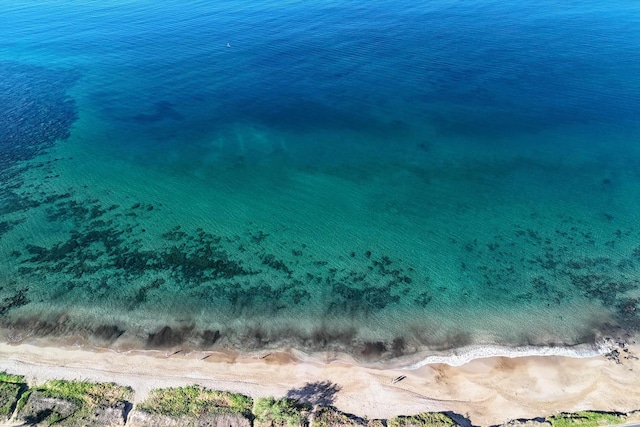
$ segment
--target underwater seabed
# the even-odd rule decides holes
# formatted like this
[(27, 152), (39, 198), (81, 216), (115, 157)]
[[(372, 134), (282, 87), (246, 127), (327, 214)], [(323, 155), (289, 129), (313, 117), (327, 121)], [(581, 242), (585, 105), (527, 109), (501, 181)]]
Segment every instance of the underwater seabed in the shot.
[[(510, 348), (534, 345), (539, 350), (586, 344), (587, 349), (603, 335), (638, 331), (638, 231), (633, 220), (634, 198), (620, 198), (639, 192), (632, 172), (618, 169), (613, 172), (596, 163), (547, 167), (539, 160), (507, 159), (497, 174), (496, 164), (450, 164), (443, 169), (379, 168), (377, 178), (368, 182), (358, 174), (301, 168), (271, 169), (269, 165), (218, 170), (220, 182), (159, 170), (145, 166), (132, 168), (126, 161), (110, 158), (82, 137), (61, 141), (44, 154), (23, 162), (21, 172), (4, 186), (19, 203), (2, 215), (7, 226), (0, 241), (0, 259), (3, 265), (2, 318), (7, 340), (19, 342), (35, 339), (77, 339), (87, 345), (134, 348), (183, 348), (257, 352), (294, 349), (312, 354), (344, 353), (363, 360), (395, 363), (404, 358), (421, 360), (471, 346)], [(279, 179), (277, 187), (260, 179), (265, 176)], [(585, 192), (573, 193), (577, 179)], [(554, 188), (547, 187), (553, 179), (562, 181)], [(228, 186), (242, 177), (241, 185)], [(81, 136), (82, 119), (76, 123)]]
[[(127, 189), (127, 205), (115, 205), (124, 196), (113, 191), (102, 201), (59, 192), (68, 187), (59, 183), (20, 193), (23, 197), (40, 200), (29, 207), (29, 215), (2, 235), (2, 260), (11, 269), (5, 270), (2, 313), (6, 339), (11, 342), (54, 341), (115, 348), (170, 348), (259, 353), (282, 350), (300, 351), (321, 359), (333, 359), (342, 354), (370, 363), (412, 366), (426, 360), (465, 360), (487, 351), (499, 354), (593, 354), (593, 343), (606, 334), (637, 330), (636, 232), (630, 227), (601, 226), (612, 221), (603, 216), (594, 236), (588, 218), (566, 217), (552, 211), (528, 215), (529, 226), (473, 212), (471, 217), (434, 219), (419, 229), (409, 214), (382, 216), (378, 221), (395, 218), (394, 229), (372, 226), (348, 231), (343, 217), (333, 218), (334, 234), (318, 234), (330, 240), (303, 243), (309, 226), (295, 214), (287, 218), (289, 228), (262, 218), (262, 226), (234, 221), (217, 223), (204, 220), (208, 214), (196, 210), (193, 199), (206, 206), (219, 196), (198, 192), (190, 180), (171, 186), (172, 194), (189, 195), (189, 200), (147, 204), (134, 196), (133, 187), (113, 186)], [(499, 234), (462, 231), (456, 234), (443, 233), (454, 218), (459, 224), (500, 224)], [(45, 183), (54, 171), (37, 167), (24, 174), (27, 189), (30, 182)], [(53, 157), (35, 164), (71, 165), (59, 151)], [(335, 192), (334, 178), (321, 175), (314, 177), (330, 190)], [(427, 229), (442, 232), (424, 240), (411, 236)], [(166, 182), (144, 191), (158, 194)], [(126, 182), (140, 182), (124, 173), (118, 175)], [(180, 218), (190, 218), (192, 223), (174, 225)], [(335, 237), (345, 234), (354, 237), (345, 241)], [(173, 191), (189, 184), (191, 191)], [(236, 235), (223, 234), (235, 226)], [(225, 199), (232, 213), (234, 204)], [(248, 212), (248, 218), (261, 218)]]
[[(367, 362), (412, 365), (430, 357), (463, 358), (482, 349), (501, 348), (507, 353), (568, 351), (587, 355), (602, 336), (636, 334), (640, 327), (639, 301), (640, 233), (637, 223), (639, 192), (634, 129), (592, 131), (586, 125), (523, 136), (521, 141), (465, 139), (428, 129), (384, 128), (378, 136), (342, 130), (284, 131), (256, 123), (239, 122), (207, 134), (165, 136), (163, 125), (152, 135), (121, 130), (168, 115), (172, 124), (176, 115), (166, 103), (135, 115), (136, 122), (105, 121), (87, 98), (67, 99), (64, 84), (44, 71), (27, 71), (43, 81), (26, 83), (45, 92), (32, 95), (41, 104), (26, 102), (16, 92), (17, 113), (33, 119), (28, 126), (10, 128), (13, 140), (0, 142), (13, 150), (0, 158), (0, 321), (10, 342), (50, 341), (112, 348), (183, 349), (260, 353), (285, 349), (331, 359), (342, 354)], [(35, 132), (44, 120), (52, 124), (45, 134)], [(560, 145), (581, 155), (566, 156)], [(180, 150), (181, 137), (192, 150)], [(604, 136), (617, 148), (599, 143)]]

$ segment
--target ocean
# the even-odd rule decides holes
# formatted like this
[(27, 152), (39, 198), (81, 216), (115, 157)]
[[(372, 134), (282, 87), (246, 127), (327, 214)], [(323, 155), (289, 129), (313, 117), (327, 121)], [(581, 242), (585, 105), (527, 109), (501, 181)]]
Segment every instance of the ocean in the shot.
[(49, 340), (112, 348), (180, 348), (249, 352), (295, 350), (311, 355), (349, 354), (357, 360), (388, 363), (450, 354), (464, 348), (569, 349), (592, 345), (608, 335), (638, 334), (640, 323), (640, 3), (627, 1), (428, 1), (208, 1), (147, 0), (0, 2), (0, 323), (5, 341)]

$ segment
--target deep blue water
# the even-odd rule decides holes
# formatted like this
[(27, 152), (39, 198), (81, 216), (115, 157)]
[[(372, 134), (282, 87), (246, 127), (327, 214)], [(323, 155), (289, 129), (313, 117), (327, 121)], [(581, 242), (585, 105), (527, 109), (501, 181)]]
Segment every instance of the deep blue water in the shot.
[[(470, 344), (581, 343), (617, 328), (637, 331), (640, 257), (638, 220), (640, 187), (640, 3), (620, 1), (522, 2), (440, 0), (416, 5), (398, 1), (306, 2), (193, 1), (17, 2), (0, 0), (0, 169), (3, 178), (0, 216), (0, 253), (4, 325), (38, 335), (84, 334), (101, 342), (143, 337), (150, 346), (204, 341), (210, 345), (251, 348), (295, 343), (302, 348), (358, 348), (366, 342), (382, 342), (383, 355)], [(41, 327), (63, 313), (69, 321), (61, 326)], [(168, 324), (174, 333), (162, 341), (156, 331)], [(219, 331), (221, 339), (206, 340), (204, 330)]]

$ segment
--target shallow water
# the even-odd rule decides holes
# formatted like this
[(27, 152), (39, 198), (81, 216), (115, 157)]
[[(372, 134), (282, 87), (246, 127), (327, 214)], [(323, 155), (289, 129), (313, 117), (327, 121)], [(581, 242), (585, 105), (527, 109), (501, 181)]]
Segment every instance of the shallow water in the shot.
[(9, 338), (82, 336), (98, 345), (181, 346), (250, 350), (293, 347), (306, 351), (345, 351), (373, 359), (478, 345), (572, 345), (589, 342), (615, 329), (635, 333), (639, 329), (640, 205), (640, 125), (640, 6), (629, 3), (572, 2), (559, 9), (554, 3), (440, 2), (409, 6), (393, 2), (207, 2), (118, 2), (73, 6), (52, 0), (24, 6), (0, 0), (0, 103), (4, 109), (0, 119), (0, 314)]

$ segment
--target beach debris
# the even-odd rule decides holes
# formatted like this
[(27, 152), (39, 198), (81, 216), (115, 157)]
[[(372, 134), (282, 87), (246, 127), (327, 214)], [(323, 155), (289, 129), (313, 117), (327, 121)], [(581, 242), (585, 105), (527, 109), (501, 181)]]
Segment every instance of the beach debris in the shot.
[(615, 349), (608, 353), (607, 352), (604, 356), (608, 359), (606, 360), (613, 361), (617, 364), (621, 364), (620, 357), (620, 352), (616, 349)]
[(182, 352), (181, 348), (180, 350), (175, 351), (172, 353), (166, 355), (167, 359), (168, 358)]
[(260, 360), (265, 359), (272, 355), (272, 353), (266, 353), (268, 354), (261, 355), (259, 358)]
[(391, 384), (395, 384), (405, 379), (407, 377), (404, 375), (402, 375), (395, 378), (391, 381)]
[(624, 364), (625, 361), (632, 360), (638, 360), (638, 357), (630, 351), (629, 345), (626, 340), (622, 339), (613, 339), (606, 336), (605, 341), (610, 347), (608, 352), (604, 353), (604, 357), (608, 360), (616, 363), (617, 364)]

